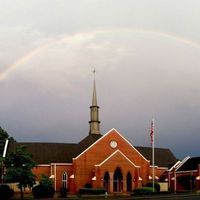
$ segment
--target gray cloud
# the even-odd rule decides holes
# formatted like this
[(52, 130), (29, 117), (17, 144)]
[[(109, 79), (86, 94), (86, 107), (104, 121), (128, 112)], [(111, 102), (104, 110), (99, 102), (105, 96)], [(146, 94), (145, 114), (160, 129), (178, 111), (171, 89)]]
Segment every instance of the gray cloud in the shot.
[[(1, 124), (13, 137), (20, 141), (36, 141), (77, 142), (88, 134), (89, 108), (91, 103), (92, 81), (91, 69), (95, 66), (97, 70), (97, 91), (100, 108), (101, 129), (103, 133), (114, 127), (118, 129), (128, 139), (135, 145), (150, 145), (149, 138), (150, 120), (154, 116), (156, 125), (156, 146), (171, 148), (178, 157), (183, 157), (187, 155), (198, 155), (199, 132), (200, 128), (198, 120), (200, 116), (199, 61), (200, 50), (199, 39), (199, 28), (198, 23), (200, 15), (197, 11), (199, 1), (181, 1), (181, 8), (180, 1), (150, 1), (101, 1), (87, 0), (82, 3), (78, 1), (19, 1), (14, 2), (9, 0), (2, 2), (4, 9), (0, 8), (0, 23), (1, 27), (0, 46), (3, 50), (0, 56), (0, 72), (14, 63), (20, 62), (7, 74), (6, 79), (0, 81), (1, 99), (0, 108), (1, 114), (0, 118)], [(23, 62), (21, 57), (28, 57)]]

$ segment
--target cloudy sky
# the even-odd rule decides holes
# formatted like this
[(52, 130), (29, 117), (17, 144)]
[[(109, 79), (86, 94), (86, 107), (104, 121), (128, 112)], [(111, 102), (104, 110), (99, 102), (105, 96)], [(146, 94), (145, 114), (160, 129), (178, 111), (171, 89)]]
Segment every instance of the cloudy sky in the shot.
[(0, 93), (1, 97), (0, 106), (0, 125), (12, 136), (18, 141), (67, 142), (78, 142), (88, 134), (89, 108), (91, 104), (93, 75), (91, 71), (94, 66), (97, 70), (96, 78), (98, 102), (100, 109), (101, 130), (103, 134), (112, 128), (116, 128), (120, 132), (134, 145), (150, 146), (149, 132), (151, 119), (155, 117), (155, 146), (160, 147), (170, 148), (178, 158), (183, 158), (188, 155), (199, 156), (200, 130), (200, 28), (200, 0), (194, 0), (59, 0), (0, 0)]

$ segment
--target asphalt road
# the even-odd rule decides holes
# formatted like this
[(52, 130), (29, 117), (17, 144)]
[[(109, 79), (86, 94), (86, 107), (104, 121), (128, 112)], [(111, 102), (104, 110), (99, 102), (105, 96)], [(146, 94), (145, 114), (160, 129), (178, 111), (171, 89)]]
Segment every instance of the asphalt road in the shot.
[(84, 199), (91, 200), (106, 200), (104, 199), (111, 200), (148, 200), (146, 199), (151, 200), (161, 200), (159, 199), (166, 200), (200, 200), (200, 194), (181, 194), (175, 195), (171, 194), (173, 195), (164, 195), (148, 196), (140, 196), (124, 197), (106, 197), (108, 198), (102, 197), (97, 197), (89, 198), (85, 197), (83, 198), (79, 198), (80, 200)]
[(154, 196), (145, 196), (135, 197), (119, 198), (111, 198), (109, 199), (118, 200), (147, 200), (145, 199), (152, 200), (161, 200), (159, 199), (168, 200), (200, 200), (200, 194), (198, 195), (191, 195), (187, 194), (189, 195), (170, 195)]

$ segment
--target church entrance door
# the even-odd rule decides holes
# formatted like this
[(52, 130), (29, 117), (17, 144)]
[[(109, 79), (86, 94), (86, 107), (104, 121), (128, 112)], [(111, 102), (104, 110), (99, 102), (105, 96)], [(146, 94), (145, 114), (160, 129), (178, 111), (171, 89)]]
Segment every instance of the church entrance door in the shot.
[(122, 192), (123, 188), (123, 176), (120, 168), (117, 168), (114, 173), (113, 186), (114, 192)]
[(127, 192), (131, 192), (132, 190), (132, 176), (130, 172), (129, 171), (126, 178), (127, 184)]
[(110, 177), (108, 172), (107, 171), (104, 175), (104, 187), (109, 194), (110, 191)]

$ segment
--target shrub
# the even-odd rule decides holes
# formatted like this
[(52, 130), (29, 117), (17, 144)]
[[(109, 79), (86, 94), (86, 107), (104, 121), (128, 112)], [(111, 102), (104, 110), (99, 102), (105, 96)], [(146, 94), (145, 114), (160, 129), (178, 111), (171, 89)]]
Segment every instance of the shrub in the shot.
[(11, 189), (10, 188), (8, 185), (2, 184), (0, 186), (0, 199), (4, 200), (8, 200), (12, 198), (14, 194), (14, 191)]
[(42, 176), (40, 182), (40, 184), (36, 186), (32, 189), (32, 191), (34, 198), (50, 198), (54, 196), (55, 190), (54, 190), (52, 182), (47, 176), (43, 175)]
[(34, 198), (52, 198), (54, 195), (55, 191), (53, 187), (46, 187), (42, 185), (39, 185), (35, 186), (32, 190), (32, 191)]
[(84, 188), (92, 188), (92, 184), (90, 183), (86, 183)]
[(133, 193), (137, 195), (150, 194), (154, 193), (153, 192), (153, 188), (149, 187), (140, 187), (142, 188), (137, 188), (133, 190)]
[[(160, 184), (156, 182), (154, 184), (155, 192), (159, 193), (160, 191)], [(148, 182), (146, 185), (146, 187), (153, 187), (153, 183), (152, 182)]]
[(82, 188), (79, 190), (79, 194), (82, 195), (86, 194), (93, 195), (105, 194), (106, 190), (103, 188)]

